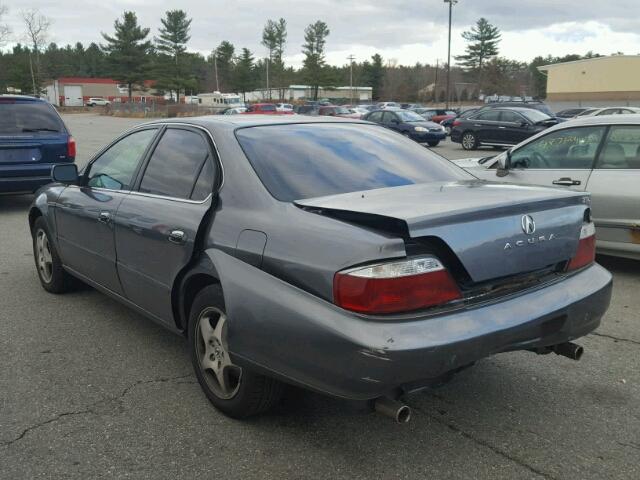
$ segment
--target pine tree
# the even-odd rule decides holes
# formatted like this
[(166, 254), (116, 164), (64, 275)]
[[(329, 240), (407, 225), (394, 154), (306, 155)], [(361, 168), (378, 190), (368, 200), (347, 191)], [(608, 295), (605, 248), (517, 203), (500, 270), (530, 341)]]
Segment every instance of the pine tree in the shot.
[(151, 42), (146, 39), (151, 29), (139, 26), (135, 12), (125, 11), (121, 20), (117, 18), (114, 23), (115, 32), (113, 36), (102, 33), (103, 38), (108, 42), (102, 48), (108, 55), (109, 68), (111, 76), (116, 80), (127, 85), (129, 102), (132, 98), (133, 85), (142, 85), (149, 71), (148, 55), (151, 49)]
[(304, 74), (307, 82), (312, 87), (314, 100), (317, 100), (319, 87), (325, 83), (324, 77), (326, 37), (329, 35), (330, 31), (326, 23), (321, 21), (317, 21), (306, 27), (304, 36), (305, 42), (302, 48), (305, 58), (303, 62)]
[(499, 29), (491, 24), (484, 18), (480, 18), (475, 25), (468, 31), (463, 32), (462, 36), (468, 43), (466, 50), (466, 54), (454, 57), (467, 71), (475, 72), (478, 84), (482, 90), (482, 69), (487, 59), (498, 54), (498, 45), (501, 39), (501, 34)]
[(371, 63), (367, 62), (364, 63), (364, 71), (365, 81), (368, 86), (372, 87), (372, 100), (379, 100), (382, 88), (383, 81), (385, 74), (385, 72), (381, 55), (376, 53), (371, 57), (372, 61)]
[(162, 85), (167, 86), (176, 92), (176, 100), (179, 104), (180, 92), (187, 84), (191, 84), (190, 77), (186, 72), (183, 57), (186, 51), (186, 45), (190, 38), (190, 27), (192, 19), (187, 18), (186, 12), (182, 10), (172, 10), (166, 12), (165, 18), (161, 19), (162, 26), (159, 30), (159, 36), (155, 38), (156, 49), (161, 55), (158, 76)]
[(243, 99), (246, 103), (246, 92), (255, 88), (254, 59), (251, 53), (247, 48), (243, 48), (241, 56), (237, 59), (235, 71), (235, 81), (237, 88), (243, 95)]

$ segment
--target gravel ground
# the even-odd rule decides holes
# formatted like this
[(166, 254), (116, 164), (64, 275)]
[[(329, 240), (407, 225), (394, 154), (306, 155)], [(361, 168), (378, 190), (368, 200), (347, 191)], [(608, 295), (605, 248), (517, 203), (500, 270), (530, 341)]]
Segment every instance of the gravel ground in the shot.
[[(243, 422), (227, 419), (210, 406), (193, 377), (184, 341), (89, 287), (63, 297), (45, 293), (37, 281), (26, 217), (31, 196), (0, 197), (0, 452), (0, 479), (55, 478), (212, 478), (219, 475), (227, 479), (407, 478), (504, 479), (524, 478), (636, 479), (640, 477), (640, 262), (600, 257), (599, 261), (614, 273), (613, 304), (598, 332), (580, 340), (586, 351), (580, 363), (552, 355), (542, 357), (527, 353), (502, 354), (478, 363), (441, 389), (411, 395), (406, 402), (415, 410), (411, 423), (399, 426), (356, 405), (293, 389), (274, 412)], [(79, 165), (96, 149), (137, 121), (89, 115), (68, 115), (65, 119), (78, 141)], [(469, 155), (447, 141), (434, 149), (449, 158)]]

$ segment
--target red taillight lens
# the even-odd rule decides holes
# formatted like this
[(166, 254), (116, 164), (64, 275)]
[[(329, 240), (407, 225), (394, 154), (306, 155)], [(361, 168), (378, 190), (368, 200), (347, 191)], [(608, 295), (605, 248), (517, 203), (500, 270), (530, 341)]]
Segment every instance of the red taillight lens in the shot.
[(461, 121), (459, 120), (454, 120), (452, 124), (453, 127), (459, 126), (461, 123)]
[(596, 239), (595, 234), (595, 227), (593, 223), (584, 224), (581, 230), (579, 243), (576, 255), (572, 258), (567, 267), (567, 271), (575, 270), (586, 266), (592, 264), (595, 260)]
[(67, 146), (67, 157), (74, 158), (76, 157), (76, 142), (74, 138), (70, 136), (69, 135)]
[(357, 312), (371, 314), (383, 314), (405, 312), (440, 305), (461, 298), (461, 292), (452, 277), (438, 259), (431, 257), (423, 257), (395, 262), (391, 262), (338, 272), (334, 278), (334, 301), (340, 307)]

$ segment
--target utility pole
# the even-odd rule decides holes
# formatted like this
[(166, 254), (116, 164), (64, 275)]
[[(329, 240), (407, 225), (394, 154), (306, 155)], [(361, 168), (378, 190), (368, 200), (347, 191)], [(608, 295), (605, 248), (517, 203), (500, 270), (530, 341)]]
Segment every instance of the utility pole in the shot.
[(350, 104), (353, 105), (353, 62), (355, 58), (353, 54), (352, 54), (347, 57), (347, 59), (350, 60)]
[(449, 107), (450, 97), (450, 72), (451, 64), (450, 66), (451, 56), (451, 40), (452, 18), (452, 8), (459, 0), (444, 0), (444, 3), (449, 3), (449, 16), (448, 39), (448, 49), (447, 72), (446, 99), (446, 109), (450, 108)]
[(219, 86), (218, 78), (217, 59), (218, 49), (215, 49), (214, 52), (214, 69), (215, 75), (216, 91), (220, 91)]
[(434, 103), (436, 103), (438, 99), (438, 81), (439, 63), (439, 59), (436, 59), (435, 77), (434, 84)]

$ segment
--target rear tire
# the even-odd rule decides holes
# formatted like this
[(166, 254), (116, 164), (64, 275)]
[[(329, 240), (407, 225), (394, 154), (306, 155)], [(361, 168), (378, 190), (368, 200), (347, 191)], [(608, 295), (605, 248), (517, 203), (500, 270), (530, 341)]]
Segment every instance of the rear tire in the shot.
[(64, 293), (73, 289), (76, 284), (75, 278), (65, 271), (46, 223), (44, 217), (38, 217), (34, 223), (32, 233), (34, 258), (40, 282), (43, 288), (48, 292), (57, 294)]
[(476, 150), (478, 146), (478, 140), (476, 136), (473, 132), (467, 131), (469, 132), (464, 132), (461, 138), (461, 142), (463, 149), (468, 150)]
[(188, 331), (189, 351), (198, 382), (209, 400), (215, 407), (229, 417), (240, 419), (261, 413), (270, 409), (280, 400), (284, 387), (282, 383), (274, 379), (250, 371), (233, 364), (230, 359), (227, 341), (227, 320), (223, 294), (221, 286), (217, 284), (208, 286), (198, 293), (191, 307)]

